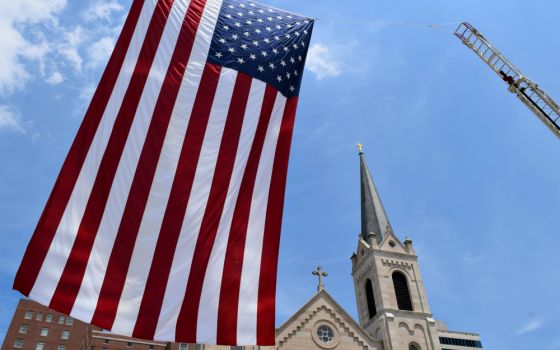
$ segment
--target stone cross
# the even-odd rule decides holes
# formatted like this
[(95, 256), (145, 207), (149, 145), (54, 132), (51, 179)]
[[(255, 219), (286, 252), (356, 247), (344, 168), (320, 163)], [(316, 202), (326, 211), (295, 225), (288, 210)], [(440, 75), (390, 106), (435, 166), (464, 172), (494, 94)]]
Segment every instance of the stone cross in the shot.
[(311, 273), (319, 278), (319, 283), (317, 289), (318, 292), (325, 289), (324, 283), (323, 282), (323, 278), (329, 275), (328, 274), (328, 273), (322, 270), (323, 269), (319, 266)]

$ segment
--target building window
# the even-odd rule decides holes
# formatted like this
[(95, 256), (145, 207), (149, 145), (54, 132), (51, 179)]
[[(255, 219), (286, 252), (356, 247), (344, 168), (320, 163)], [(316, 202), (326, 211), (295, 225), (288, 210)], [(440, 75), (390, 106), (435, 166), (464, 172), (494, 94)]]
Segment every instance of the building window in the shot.
[(103, 342), (105, 344), (109, 344), (109, 339), (104, 339)]
[(35, 350), (44, 350), (44, 344), (45, 346), (44, 342), (38, 342), (36, 345)]
[(36, 316), (36, 320), (38, 321), (42, 321), (43, 319), (43, 314), (42, 312), (38, 312)]
[(127, 342), (127, 347), (132, 347), (133, 343), (131, 342)]
[(194, 346), (194, 350), (202, 350), (203, 348), (203, 346), (199, 344), (195, 344)]
[(27, 319), (32, 319), (33, 312), (31, 311), (26, 311), (25, 314), (24, 318)]
[(65, 324), (65, 320), (66, 318), (64, 316), (60, 316), (58, 322), (60, 324)]
[(48, 336), (49, 330), (50, 329), (45, 327), (41, 329), (40, 335), (43, 336)]
[(48, 315), (47, 313), (46, 319), (45, 321), (50, 323), (50, 321), (51, 323), (53, 319), (53, 315), (49, 313)]
[(180, 343), (179, 348), (179, 350), (188, 350), (188, 344), (184, 343)]
[(23, 348), (24, 340), (19, 338), (15, 340), (14, 344), (14, 348)]
[(21, 324), (19, 329), (19, 333), (23, 334), (27, 334), (28, 332), (29, 326), (25, 324)]
[(409, 350), (420, 350), (418, 346), (414, 344), (410, 344), (409, 346)]
[(329, 326), (325, 325), (321, 325), (321, 326), (317, 328), (317, 335), (320, 340), (325, 343), (331, 343), (334, 339), (334, 332)]
[(66, 330), (64, 330), (61, 334), (61, 339), (69, 339), (70, 333), (70, 331)]
[(243, 350), (243, 347), (241, 346), (230, 346), (230, 350)]
[(74, 321), (72, 317), (67, 317), (66, 321), (66, 325), (70, 325), (69, 326), (73, 325), (73, 321)]
[(371, 319), (377, 314), (376, 309), (375, 301), (374, 297), (374, 293), (371, 280), (367, 278), (366, 282), (365, 287), (366, 298), (368, 309), (369, 318)]
[(66, 346), (64, 345), (58, 345), (57, 350), (66, 350)]
[(149, 345), (149, 349), (152, 350), (154, 349), (154, 345)]
[(392, 275), (393, 283), (397, 301), (399, 311), (400, 310), (404, 310), (413, 311), (412, 303), (408, 286), (407, 280), (404, 274), (398, 271), (394, 271)]

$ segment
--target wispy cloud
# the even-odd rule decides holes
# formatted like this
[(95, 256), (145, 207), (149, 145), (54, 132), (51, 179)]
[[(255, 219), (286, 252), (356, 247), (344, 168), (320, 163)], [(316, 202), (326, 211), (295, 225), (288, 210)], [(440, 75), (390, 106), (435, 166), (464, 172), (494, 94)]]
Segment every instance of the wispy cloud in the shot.
[(0, 105), (0, 131), (4, 130), (8, 130), (15, 131), (19, 133), (25, 133), (25, 128), (19, 113), (16, 109), (5, 105)]
[(519, 329), (517, 330), (515, 334), (519, 336), (522, 335), (533, 332), (537, 330), (543, 326), (545, 322), (541, 319), (533, 318), (535, 319), (531, 319), (526, 323)]
[(103, 37), (91, 45), (88, 50), (88, 67), (95, 67), (99, 66), (107, 61), (115, 45), (113, 37)]
[(90, 22), (98, 20), (103, 20), (107, 21), (111, 19), (113, 12), (119, 12), (123, 10), (123, 6), (118, 2), (114, 0), (97, 0), (85, 11), (83, 16), (86, 21)]
[(306, 65), (306, 68), (314, 74), (319, 81), (325, 78), (338, 76), (343, 73), (342, 63), (339, 59), (329, 47), (321, 43), (317, 43), (312, 45), (309, 49)]

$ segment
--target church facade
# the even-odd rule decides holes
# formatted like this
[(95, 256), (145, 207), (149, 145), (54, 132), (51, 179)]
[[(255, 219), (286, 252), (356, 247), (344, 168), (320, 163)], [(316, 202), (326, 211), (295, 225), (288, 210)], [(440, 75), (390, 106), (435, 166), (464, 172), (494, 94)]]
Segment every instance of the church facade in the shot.
[[(471, 350), (483, 349), (478, 333), (450, 331), (444, 322), (436, 320), (431, 312), (418, 261), (411, 239), (407, 238), (401, 241), (393, 231), (366, 162), (364, 154), (360, 149), (361, 213), (361, 232), (358, 239), (356, 251), (351, 256), (352, 270), (359, 320), (354, 320), (324, 289), (320, 281), (317, 294), (278, 329), (276, 339), (276, 349), (296, 350), (317, 349), (362, 350), (370, 349), (381, 350)], [(321, 275), (320, 269), (313, 274)]]

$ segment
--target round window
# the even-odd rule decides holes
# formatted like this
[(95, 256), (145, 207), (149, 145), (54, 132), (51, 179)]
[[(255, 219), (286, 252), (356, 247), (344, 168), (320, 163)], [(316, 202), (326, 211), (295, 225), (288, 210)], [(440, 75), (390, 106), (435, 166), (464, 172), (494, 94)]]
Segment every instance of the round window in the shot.
[(317, 328), (317, 335), (320, 340), (325, 343), (331, 343), (334, 339), (334, 331), (329, 326), (325, 325), (322, 325)]
[(397, 244), (393, 241), (389, 241), (389, 245), (394, 248), (396, 245)]

